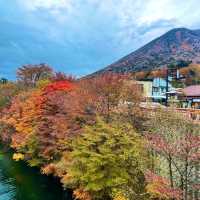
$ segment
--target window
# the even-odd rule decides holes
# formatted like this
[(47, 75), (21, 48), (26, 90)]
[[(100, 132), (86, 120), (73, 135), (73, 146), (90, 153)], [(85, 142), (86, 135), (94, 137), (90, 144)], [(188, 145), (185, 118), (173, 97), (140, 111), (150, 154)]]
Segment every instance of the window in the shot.
[(166, 88), (165, 87), (161, 87), (161, 92), (164, 92), (162, 93), (166, 92)]
[(153, 92), (158, 92), (159, 90), (159, 88), (157, 87), (153, 87)]

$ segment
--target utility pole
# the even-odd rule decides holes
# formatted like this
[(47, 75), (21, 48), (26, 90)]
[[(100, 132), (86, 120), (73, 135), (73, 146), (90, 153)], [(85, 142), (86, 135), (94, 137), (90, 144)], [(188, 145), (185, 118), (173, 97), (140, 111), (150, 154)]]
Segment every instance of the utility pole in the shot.
[(177, 69), (175, 64), (169, 64), (171, 65), (167, 65), (166, 68), (166, 97), (165, 106), (168, 106), (169, 94), (168, 95), (169, 89), (169, 75), (173, 77), (172, 78), (174, 77), (174, 73), (175, 71), (173, 70), (176, 70), (176, 72), (175, 76), (177, 77)]
[(169, 85), (169, 70), (167, 65), (167, 69), (165, 70), (167, 70), (166, 77), (166, 98), (165, 105), (167, 108), (168, 104), (168, 99)]

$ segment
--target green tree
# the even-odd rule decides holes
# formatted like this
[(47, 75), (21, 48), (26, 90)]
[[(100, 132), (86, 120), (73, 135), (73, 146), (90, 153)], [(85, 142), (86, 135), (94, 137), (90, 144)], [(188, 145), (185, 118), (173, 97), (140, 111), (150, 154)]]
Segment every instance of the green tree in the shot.
[(92, 196), (92, 199), (112, 199), (119, 195), (124, 196), (128, 199), (141, 200), (145, 198), (145, 188), (144, 171), (148, 160), (146, 152), (144, 148), (144, 142), (140, 135), (135, 132), (130, 124), (121, 124), (114, 122), (111, 124), (107, 124), (100, 119), (97, 119), (96, 125), (85, 127), (82, 135), (72, 141), (72, 151), (67, 158), (63, 158), (57, 166), (61, 171), (65, 171), (67, 168), (67, 173), (63, 177), (62, 181), (66, 187), (81, 188)]
[(0, 80), (0, 84), (4, 84), (8, 83), (8, 80), (5, 78), (1, 78)]

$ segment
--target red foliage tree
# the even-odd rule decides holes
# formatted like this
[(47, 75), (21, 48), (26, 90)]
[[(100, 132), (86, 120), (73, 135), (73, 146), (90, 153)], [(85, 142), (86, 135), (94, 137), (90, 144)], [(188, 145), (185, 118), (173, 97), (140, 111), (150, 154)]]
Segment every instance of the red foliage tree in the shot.
[(44, 88), (42, 92), (42, 96), (40, 98), (40, 111), (41, 115), (40, 118), (40, 122), (37, 127), (37, 135), (39, 142), (39, 151), (40, 156), (49, 161), (55, 159), (61, 151), (62, 145), (67, 137), (69, 133), (69, 116), (68, 118), (69, 113), (65, 107), (65, 100), (69, 92), (73, 90), (74, 84), (66, 80), (62, 80), (64, 81), (59, 81), (51, 83)]
[(153, 199), (174, 199), (178, 200), (182, 199), (182, 191), (178, 188), (172, 188), (168, 179), (165, 178), (157, 175), (154, 173), (150, 171), (147, 171), (145, 177), (148, 184), (147, 187), (147, 191)]
[(52, 78), (51, 76), (51, 80), (52, 82), (63, 81), (75, 82), (76, 80), (76, 78), (75, 77), (71, 75), (67, 75), (61, 72), (56, 72)]
[[(153, 150), (155, 154), (161, 156), (168, 164), (169, 177), (171, 189), (177, 186), (183, 191), (183, 199), (186, 200), (190, 197), (189, 191), (193, 190), (193, 185), (198, 183), (195, 172), (198, 168), (200, 157), (200, 127), (192, 122), (189, 121), (182, 116), (178, 114), (174, 114), (173, 110), (169, 110), (155, 116), (154, 120), (152, 121), (153, 133), (147, 134), (146, 138), (147, 137), (149, 148)], [(178, 179), (180, 182), (176, 183)]]
[(72, 90), (73, 86), (74, 85), (70, 82), (66, 80), (61, 80), (63, 81), (58, 81), (48, 84), (43, 90), (45, 94), (46, 94), (57, 91), (67, 91), (67, 92), (71, 90)]

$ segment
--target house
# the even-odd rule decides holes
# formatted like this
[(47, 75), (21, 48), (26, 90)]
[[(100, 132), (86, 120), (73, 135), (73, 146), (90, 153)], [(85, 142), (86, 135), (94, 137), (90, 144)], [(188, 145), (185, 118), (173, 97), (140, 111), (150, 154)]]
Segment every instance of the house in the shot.
[(161, 102), (161, 103), (166, 101), (166, 92), (168, 91), (172, 91), (173, 89), (172, 85), (171, 85), (169, 81), (167, 84), (167, 80), (159, 77), (153, 79), (152, 90), (152, 100), (156, 102)]
[(183, 89), (182, 90), (180, 95), (179, 93), (179, 99), (182, 103), (182, 107), (189, 108), (195, 108), (200, 109), (200, 85), (191, 85), (193, 86), (189, 86)]
[(152, 90), (153, 84), (152, 80), (144, 80), (142, 81), (137, 81), (137, 84), (140, 86), (141, 90), (142, 93), (146, 101), (147, 100), (151, 100), (152, 96)]
[[(136, 82), (141, 86), (143, 95), (146, 99), (147, 100), (151, 100), (149, 101), (164, 103), (166, 100), (166, 94), (167, 90), (170, 91), (174, 90), (173, 89), (172, 85), (164, 79), (162, 78), (155, 78), (151, 79), (147, 79), (139, 81)], [(166, 88), (168, 87), (168, 89)], [(167, 85), (168, 83), (168, 86)]]
[(170, 106), (177, 107), (181, 107), (181, 100), (180, 102), (179, 97), (182, 93), (182, 88), (174, 88), (168, 92), (165, 93), (168, 95), (168, 105)]

